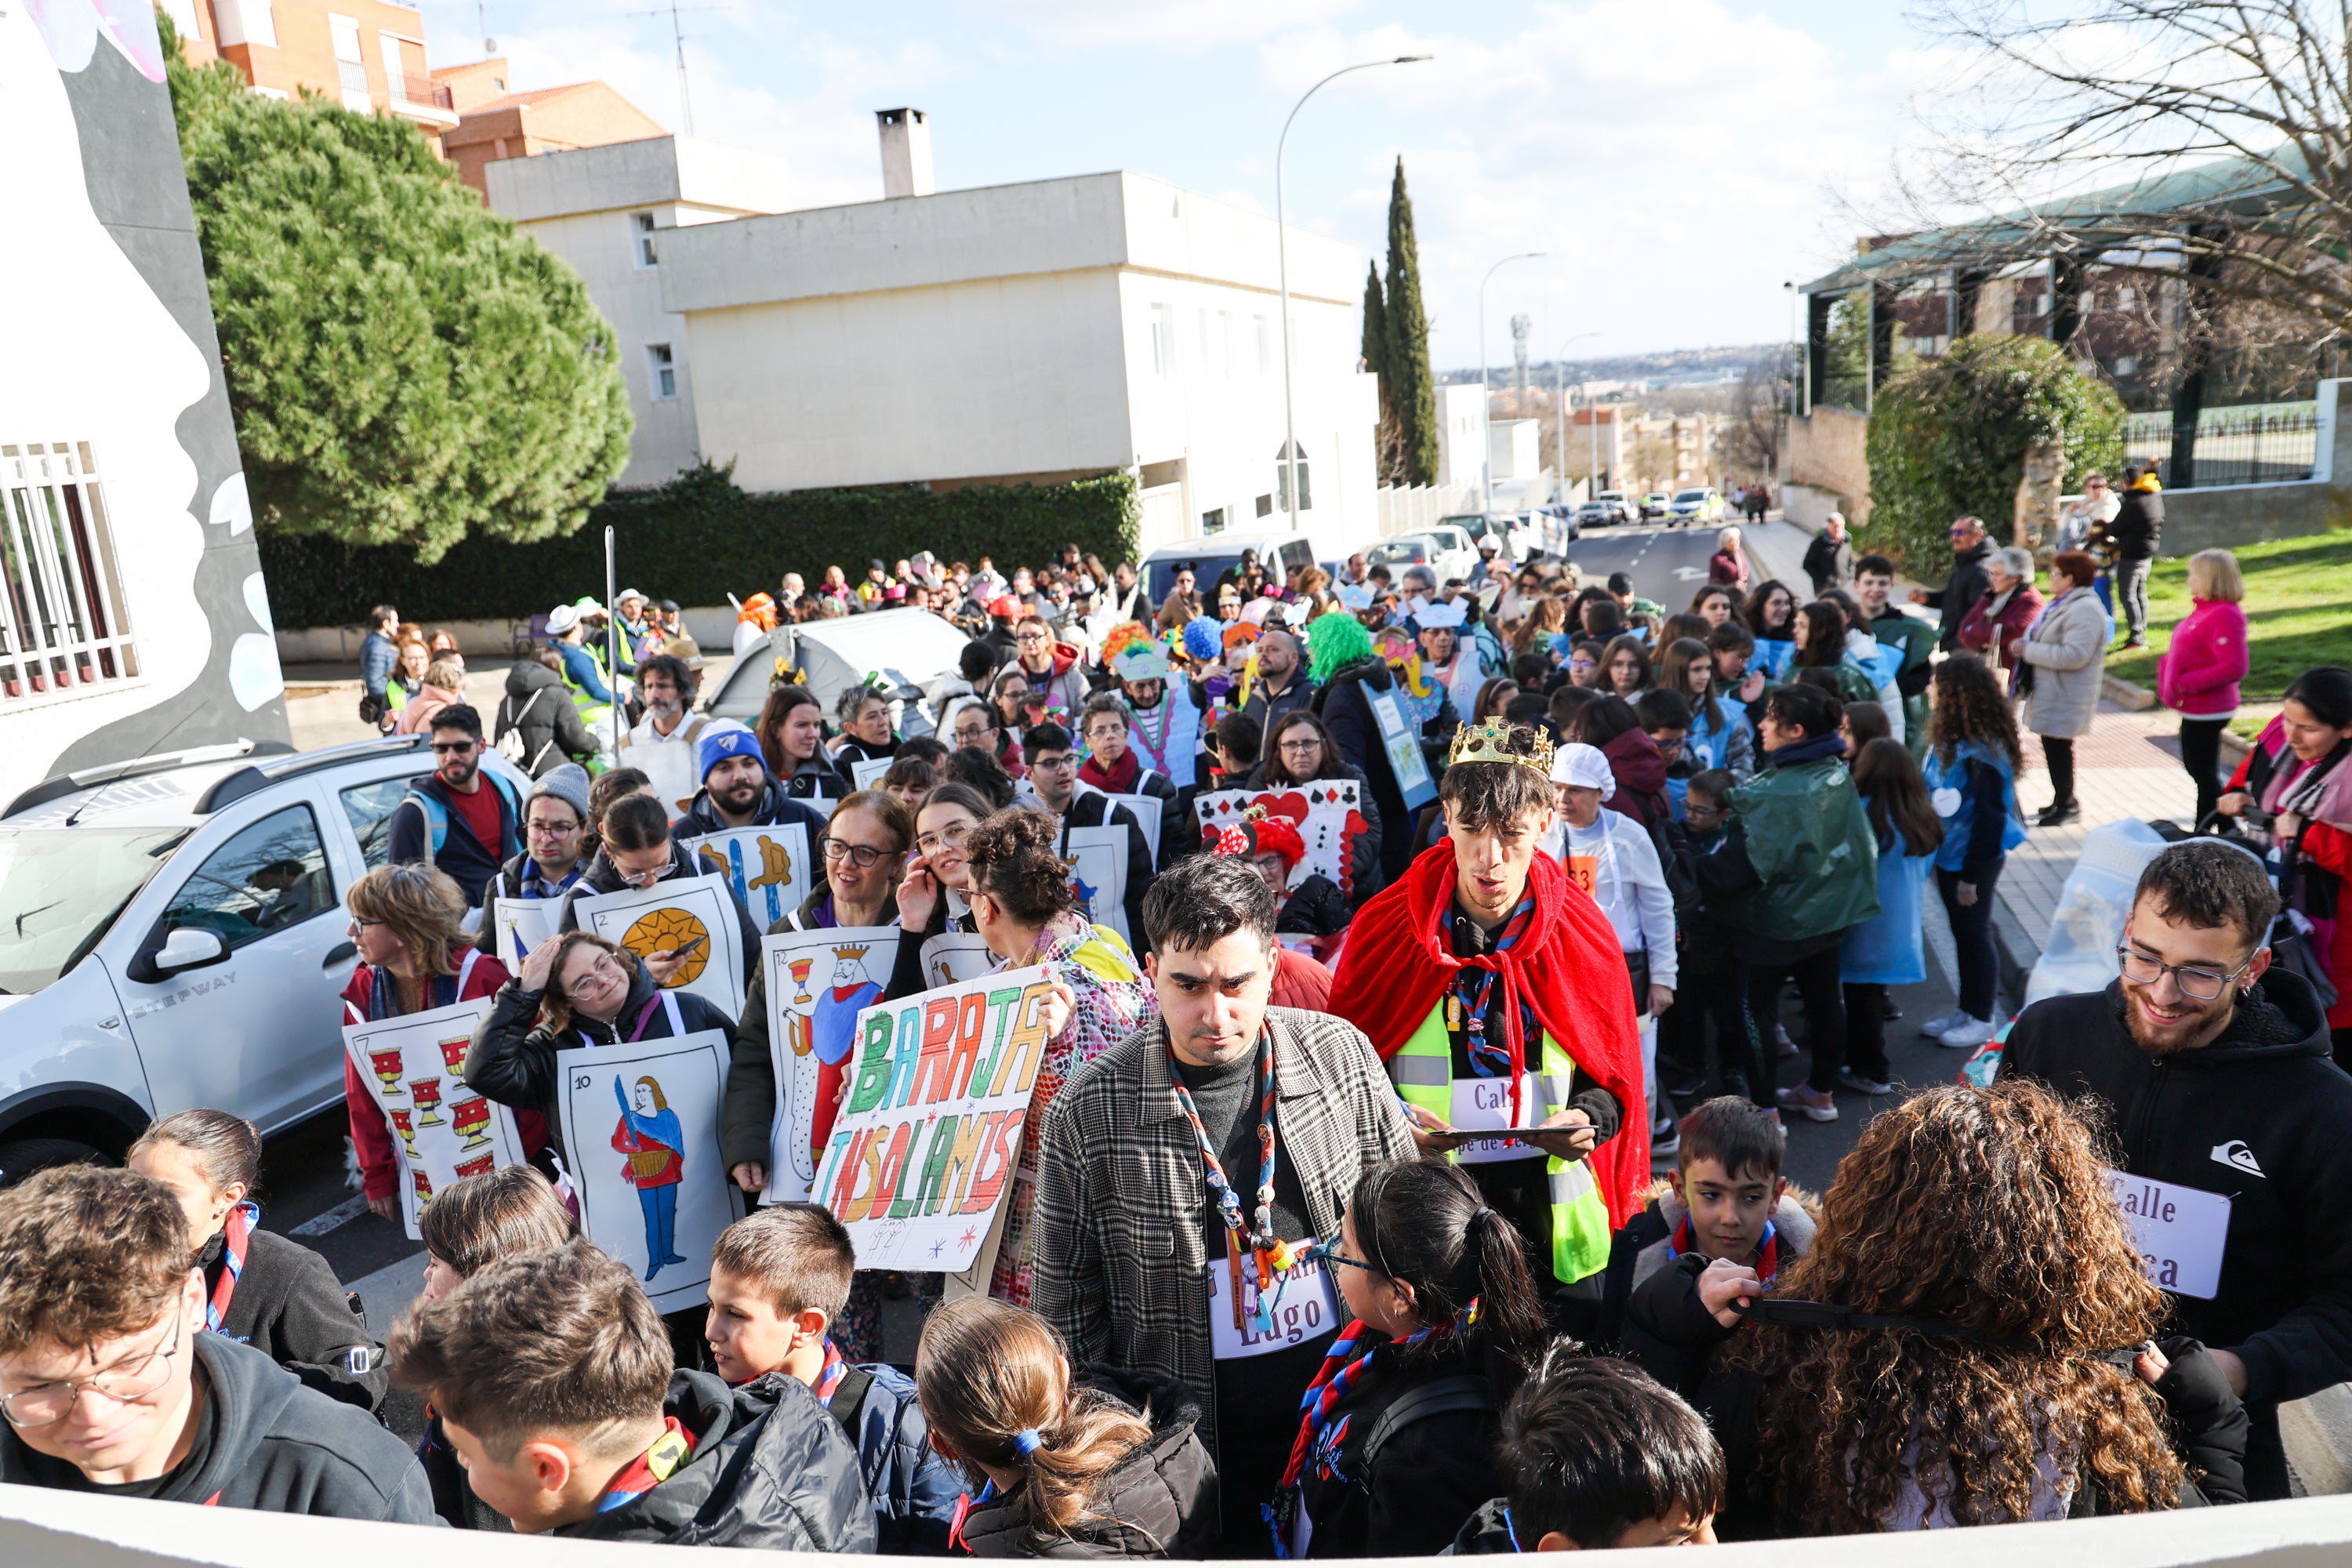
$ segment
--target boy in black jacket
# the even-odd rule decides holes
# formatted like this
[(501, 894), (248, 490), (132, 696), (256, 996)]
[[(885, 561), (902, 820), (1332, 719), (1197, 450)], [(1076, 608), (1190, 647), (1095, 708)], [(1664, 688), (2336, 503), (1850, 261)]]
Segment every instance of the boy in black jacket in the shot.
[(756, 1390), (732, 1390), (708, 1373), (674, 1370), (665, 1325), (627, 1267), (583, 1243), (493, 1263), (442, 1298), (412, 1310), (394, 1329), (391, 1347), (394, 1382), (426, 1394), (478, 1500), (505, 1515), (519, 1533), (554, 1533), (587, 1539), (799, 1551), (872, 1552), (876, 1529), (853, 1447), (804, 1386), (781, 1381)]
[(426, 1482), (413, 1456), (362, 1411), (310, 1390), (259, 1351), (205, 1330), (205, 1276), (190, 1265), (185, 1215), (163, 1184), (130, 1172), (79, 1166), (46, 1170), (0, 1195), (0, 1483), (281, 1512), (417, 1524), (435, 1522)]

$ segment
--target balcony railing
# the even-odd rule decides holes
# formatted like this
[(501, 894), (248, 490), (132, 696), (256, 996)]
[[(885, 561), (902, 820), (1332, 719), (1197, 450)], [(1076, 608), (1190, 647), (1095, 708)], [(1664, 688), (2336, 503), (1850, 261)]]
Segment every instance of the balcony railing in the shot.
[(392, 84), (391, 95), (396, 104), (407, 104), (455, 113), (453, 91), (447, 85), (427, 79), (419, 79), (404, 77)]

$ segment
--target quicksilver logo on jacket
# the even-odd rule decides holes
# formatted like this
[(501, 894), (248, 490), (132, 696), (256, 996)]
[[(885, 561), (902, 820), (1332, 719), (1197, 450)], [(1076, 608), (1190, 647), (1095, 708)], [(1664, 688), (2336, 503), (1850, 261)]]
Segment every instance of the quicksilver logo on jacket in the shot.
[(2243, 1141), (2233, 1140), (2212, 1147), (2210, 1156), (2213, 1161), (2256, 1176), (2267, 1177), (2249, 1147)]

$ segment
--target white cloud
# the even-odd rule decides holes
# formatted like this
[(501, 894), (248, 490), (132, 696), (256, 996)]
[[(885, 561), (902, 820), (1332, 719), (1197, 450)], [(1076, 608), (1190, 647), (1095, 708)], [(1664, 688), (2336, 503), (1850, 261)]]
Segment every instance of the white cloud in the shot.
[(1358, 0), (1184, 0), (1181, 5), (1163, 0), (966, 0), (962, 9), (977, 16), (1003, 20), (1025, 29), (1044, 44), (1063, 47), (1147, 45), (1196, 54), (1228, 45), (1257, 39), (1289, 27), (1328, 20), (1357, 7)]

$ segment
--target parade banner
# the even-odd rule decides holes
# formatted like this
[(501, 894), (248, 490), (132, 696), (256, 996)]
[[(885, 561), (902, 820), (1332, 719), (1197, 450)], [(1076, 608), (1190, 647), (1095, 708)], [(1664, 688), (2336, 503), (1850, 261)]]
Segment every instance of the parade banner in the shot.
[(575, 1047), (556, 1052), (561, 1124), (571, 1173), (578, 1194), (582, 1230), (593, 1243), (636, 1271), (656, 1310), (667, 1312), (700, 1306), (707, 1298), (711, 1252), (719, 1235), (742, 1213), (740, 1194), (725, 1173), (719, 1128), (730, 1045), (727, 1031), (713, 1029), (625, 1046)]
[(892, 973), (901, 932), (898, 927), (838, 928), (772, 933), (763, 939), (762, 954), (775, 1106), (771, 1135), (770, 1180), (761, 1198), (768, 1203), (807, 1202), (815, 1174), (816, 1131), (824, 1108), (834, 1106), (845, 1074), (860, 1011), (879, 1001)]
[(723, 831), (684, 840), (698, 871), (725, 877), (733, 886), (756, 926), (763, 931), (803, 903), (811, 892), (811, 854), (806, 826), (790, 824)]
[(1229, 790), (1203, 793), (1196, 797), (1195, 809), (1202, 831), (1240, 822), (1251, 805), (1262, 806), (1268, 815), (1288, 817), (1297, 827), (1307, 851), (1305, 859), (1292, 871), (1289, 885), (1295, 888), (1311, 875), (1321, 874), (1352, 897), (1354, 847), (1357, 836), (1369, 828), (1359, 783), (1343, 777), (1261, 790)]
[(1047, 1048), (1045, 1010), (1053, 984), (1050, 969), (1036, 965), (869, 1008), (859, 1016), (850, 1093), (828, 1140), (814, 1194), (850, 1229), (860, 1268), (960, 1272), (971, 1268), (1010, 1192), (1031, 1096)]
[(1091, 921), (1113, 928), (1133, 947), (1138, 935), (1129, 931), (1125, 905), (1129, 826), (1115, 822), (1095, 827), (1072, 827), (1066, 830), (1063, 857), (1076, 862), (1071, 873), (1071, 888)]
[(926, 989), (930, 989), (983, 978), (993, 971), (997, 959), (983, 939), (976, 933), (949, 932), (925, 940), (919, 952)]
[(700, 942), (666, 987), (698, 994), (733, 1019), (740, 1016), (744, 1000), (741, 937), (726, 879), (715, 874), (691, 878), (674, 878), (643, 888), (581, 898), (574, 906), (578, 926), (643, 956)]
[(561, 908), (561, 900), (528, 900), (500, 896), (493, 903), (496, 939), (495, 956), (513, 973), (519, 974), (531, 949), (557, 933), (556, 922)]
[(492, 1003), (486, 997), (398, 1017), (342, 1026), (347, 1053), (396, 1139), (402, 1163), (401, 1196), (404, 1228), (410, 1240), (421, 1239), (417, 1220), (436, 1193), (464, 1177), (521, 1163), (526, 1159), (511, 1110), (487, 1100), (465, 1086), (461, 1075), (474, 1030)]

